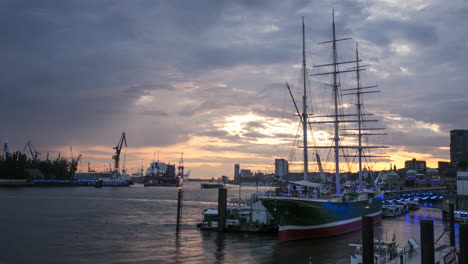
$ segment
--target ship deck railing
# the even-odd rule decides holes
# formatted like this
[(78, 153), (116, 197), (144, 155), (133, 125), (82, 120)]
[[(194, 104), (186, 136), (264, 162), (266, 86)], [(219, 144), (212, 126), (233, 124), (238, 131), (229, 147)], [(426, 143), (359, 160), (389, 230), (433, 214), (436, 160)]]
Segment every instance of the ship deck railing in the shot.
[(267, 198), (290, 198), (309, 199), (313, 199), (318, 201), (333, 202), (339, 202), (344, 200), (342, 199), (346, 199), (346, 201), (357, 201), (362, 199), (361, 195), (357, 195), (354, 193), (343, 193), (338, 195), (334, 194), (326, 193), (297, 193), (293, 192), (289, 193), (281, 193), (271, 192), (260, 192), (252, 194), (252, 199)]
[(230, 199), (228, 204), (243, 205), (245, 205), (250, 206), (252, 203), (252, 198), (232, 198)]
[(263, 198), (267, 197), (278, 198), (294, 198), (311, 199), (328, 200), (333, 199), (338, 197), (336, 195), (326, 194), (310, 193), (306, 194), (302, 193), (285, 193), (265, 192), (260, 192), (253, 194), (258, 198)]

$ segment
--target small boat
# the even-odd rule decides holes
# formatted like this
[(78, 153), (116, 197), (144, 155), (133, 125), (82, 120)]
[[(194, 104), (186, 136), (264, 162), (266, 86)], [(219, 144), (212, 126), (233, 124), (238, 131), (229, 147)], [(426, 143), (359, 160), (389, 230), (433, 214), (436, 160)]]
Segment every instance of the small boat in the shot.
[[(278, 230), (277, 226), (270, 215), (260, 201), (254, 195), (249, 199), (245, 199), (249, 201), (242, 205), (240, 203), (236, 205), (234, 203), (239, 202), (232, 198), (227, 207), (226, 224), (226, 232), (241, 232), (256, 233), (277, 232)], [(218, 227), (218, 209), (216, 206), (215, 208), (205, 209), (203, 213), (203, 220), (197, 226), (204, 230), (216, 231)]]
[(455, 221), (460, 222), (468, 222), (468, 211), (454, 211), (454, 215)]
[(417, 201), (411, 201), (409, 202), (410, 208), (410, 210), (416, 210), (420, 208), (419, 202)]
[[(408, 259), (410, 253), (418, 250), (421, 246), (413, 239), (409, 239), (407, 245), (403, 247), (399, 247), (394, 238), (392, 241), (374, 240), (374, 263), (379, 264), (399, 264), (402, 259)], [(363, 263), (362, 248), (362, 244), (348, 244), (351, 246), (355, 247), (355, 253), (351, 255), (350, 260), (350, 264), (356, 264)]]
[(215, 188), (219, 189), (221, 188), (225, 188), (225, 185), (222, 183), (201, 183), (201, 188), (204, 189), (208, 189)]
[(402, 213), (404, 213), (409, 212), (410, 208), (410, 204), (408, 202), (402, 201), (401, 202), (397, 202), (394, 204), (400, 206), (400, 209)]
[[(388, 241), (374, 240), (374, 259), (373, 263), (378, 264), (389, 264), (412, 263), (420, 263), (421, 259), (421, 246), (415, 239), (411, 238), (408, 241), (405, 246), (399, 246), (395, 241), (395, 235), (392, 241)], [(438, 246), (435, 243), (433, 252), (435, 263), (459, 263), (457, 257), (456, 248), (443, 244)], [(350, 256), (350, 264), (363, 264), (363, 249), (361, 244), (348, 244), (351, 246), (355, 247), (355, 253)]]
[(95, 186), (95, 188), (102, 188), (103, 186), (103, 180), (98, 180), (100, 181), (96, 181)]
[(387, 217), (391, 217), (398, 216), (401, 214), (400, 207), (396, 205), (383, 205), (382, 208), (382, 215)]

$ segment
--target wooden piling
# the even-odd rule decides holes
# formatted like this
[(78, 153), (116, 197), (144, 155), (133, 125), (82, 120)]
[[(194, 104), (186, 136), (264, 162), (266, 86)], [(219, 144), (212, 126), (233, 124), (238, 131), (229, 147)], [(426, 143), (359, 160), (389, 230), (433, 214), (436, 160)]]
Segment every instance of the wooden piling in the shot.
[(218, 194), (218, 231), (221, 232), (225, 232), (226, 228), (226, 224), (227, 204), (227, 189), (225, 188), (220, 188)]
[(182, 207), (183, 193), (182, 188), (179, 187), (178, 190), (178, 197), (177, 214), (176, 232), (178, 234), (180, 231), (180, 225), (182, 213)]
[(434, 231), (433, 220), (429, 219), (422, 219), (424, 220), (420, 220), (420, 230), (421, 252), (421, 263), (435, 263), (434, 246)]
[(460, 248), (459, 263), (462, 264), (468, 264), (468, 223), (460, 223), (459, 226), (459, 232)]
[(373, 221), (373, 217), (369, 216), (364, 216), (362, 219), (362, 230), (363, 252), (363, 264), (373, 264), (374, 262), (374, 231), (373, 227), (374, 223)]
[(455, 238), (454, 217), (454, 205), (451, 201), (449, 204), (449, 216), (450, 234), (450, 246), (455, 247)]

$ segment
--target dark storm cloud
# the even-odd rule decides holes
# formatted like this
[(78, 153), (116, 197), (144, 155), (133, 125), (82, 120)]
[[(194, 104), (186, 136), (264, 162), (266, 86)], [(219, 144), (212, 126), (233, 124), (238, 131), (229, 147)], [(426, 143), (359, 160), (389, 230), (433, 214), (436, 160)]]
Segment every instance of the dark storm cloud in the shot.
[(366, 24), (364, 28), (359, 28), (359, 32), (361, 33), (363, 38), (373, 42), (379, 46), (386, 46), (396, 41), (401, 40), (409, 41), (420, 47), (436, 45), (438, 38), (435, 26), (425, 23), (416, 23), (411, 20), (406, 21), (385, 19)]
[[(2, 60), (0, 77), (2, 97), (11, 114), (2, 116), (9, 127), (2, 135), (18, 142), (34, 135), (37, 139), (45, 144), (67, 144), (84, 138), (89, 139), (84, 144), (109, 144), (106, 133), (96, 134), (104, 127), (110, 130), (124, 130), (130, 117), (128, 111), (135, 99), (153, 90), (166, 89), (173, 89), (167, 76), (158, 77), (159, 72), (165, 69), (164, 64), (173, 60), (177, 63), (181, 59), (175, 49), (188, 44), (184, 39), (199, 35), (206, 25), (214, 24), (220, 14), (218, 1), (193, 4), (177, 2), (170, 4), (149, 4), (145, 1), (130, 2), (124, 1), (7, 1), (2, 4), (0, 20), (3, 37), (0, 46)], [(142, 113), (160, 116), (168, 116), (163, 110)], [(147, 61), (153, 58), (157, 63)], [(160, 27), (161, 22), (168, 27)], [(156, 79), (148, 82), (148, 77)], [(148, 37), (146, 33), (155, 34)], [(178, 129), (179, 134), (184, 130)]]
[[(373, 14), (381, 2), (349, 1), (340, 3), (325, 1), (107, 1), (82, 0), (62, 1), (10, 1), (0, 2), (0, 93), (4, 110), (0, 116), (6, 127), (0, 132), (0, 136), (13, 142), (24, 142), (30, 138), (42, 146), (76, 144), (114, 146), (122, 130), (126, 131), (132, 146), (164, 146), (186, 141), (193, 135), (211, 136), (234, 142), (249, 142), (238, 135), (230, 135), (213, 124), (230, 116), (250, 113), (287, 120), (298, 120), (284, 84), (293, 64), (300, 65), (300, 46), (301, 16), (305, 16), (309, 65), (326, 63), (330, 56), (328, 48), (315, 43), (330, 39), (332, 5), (336, 10), (337, 31), (341, 37), (351, 37), (362, 42), (362, 54), (372, 62), (378, 72), (366, 72), (369, 84), (379, 83), (385, 94), (371, 98), (370, 109), (439, 125), (445, 132), (468, 122), (467, 116), (459, 114), (466, 109), (467, 36), (464, 17), (467, 7), (449, 3), (431, 3), (421, 11), (409, 7), (403, 17)], [(395, 144), (416, 146), (425, 142), (411, 131), (404, 133), (395, 132), (397, 136), (389, 141)], [(264, 137), (261, 123), (249, 123), (243, 136)], [(400, 54), (392, 48), (395, 41), (410, 45), (409, 53)], [(447, 142), (436, 133), (430, 137), (431, 144), (441, 146)], [(239, 146), (237, 150), (264, 153), (260, 148)], [(352, 58), (354, 44), (341, 53)], [(406, 75), (399, 67), (409, 69)]]
[(250, 132), (247, 132), (242, 134), (242, 136), (249, 138), (264, 138), (269, 137), (269, 136), (259, 132), (255, 132), (254, 131)]
[(205, 136), (220, 139), (229, 141), (231, 143), (242, 143), (242, 140), (240, 136), (236, 134), (234, 135), (228, 133), (227, 131), (223, 130), (205, 130), (205, 131), (197, 133), (195, 134), (198, 136)]

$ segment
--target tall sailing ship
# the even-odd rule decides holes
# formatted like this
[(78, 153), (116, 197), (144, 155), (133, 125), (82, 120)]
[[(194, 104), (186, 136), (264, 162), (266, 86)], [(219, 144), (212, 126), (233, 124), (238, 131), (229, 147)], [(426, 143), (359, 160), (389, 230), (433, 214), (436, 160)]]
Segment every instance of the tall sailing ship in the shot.
[[(375, 223), (381, 220), (382, 194), (372, 185), (364, 185), (363, 178), (362, 158), (374, 157), (363, 150), (374, 148), (385, 148), (385, 146), (364, 146), (362, 138), (366, 135), (384, 135), (370, 132), (382, 128), (366, 128), (365, 122), (373, 122), (378, 120), (368, 120), (362, 110), (362, 94), (367, 93), (378, 92), (367, 90), (376, 86), (361, 87), (359, 72), (365, 69), (359, 64), (360, 60), (356, 45), (356, 60), (350, 61), (338, 61), (337, 54), (337, 42), (346, 40), (350, 38), (336, 39), (334, 13), (333, 11), (332, 40), (321, 43), (332, 45), (332, 63), (321, 65), (313, 67), (331, 67), (333, 71), (313, 75), (331, 75), (333, 79), (332, 83), (328, 85), (333, 91), (333, 114), (325, 116), (312, 116), (314, 120), (328, 118), (328, 121), (309, 121), (306, 80), (307, 76), (305, 42), (305, 31), (304, 20), (302, 24), (302, 68), (303, 80), (302, 113), (301, 113), (287, 84), (296, 109), (296, 114), (302, 123), (303, 141), (303, 171), (304, 177), (303, 181), (295, 182), (294, 189), (285, 193), (279, 187), (275, 193), (270, 193), (259, 197), (263, 204), (274, 218), (279, 227), (279, 240), (283, 241), (310, 238), (326, 237), (339, 235), (360, 229), (363, 216), (373, 216)], [(333, 142), (335, 173), (335, 185), (326, 187), (323, 183), (316, 183), (307, 181), (309, 177), (308, 166), (308, 148), (323, 149), (331, 146), (308, 146), (308, 126), (312, 128), (314, 124), (327, 124), (333, 125)], [(340, 157), (340, 151), (346, 149), (357, 149), (359, 166), (359, 184), (343, 187), (340, 172)], [(357, 114), (346, 114), (342, 113), (343, 108), (340, 104), (340, 99), (343, 94), (342, 91), (347, 91), (349, 95), (357, 95)], [(343, 122), (357, 124), (357, 128), (351, 129), (355, 131), (347, 136), (357, 136), (357, 145), (351, 146), (343, 146), (340, 140), (344, 127)], [(345, 72), (355, 72), (357, 79), (357, 87), (350, 89), (340, 89), (339, 74)], [(355, 63), (351, 69), (339, 71), (339, 65)], [(332, 190), (335, 194), (327, 193), (323, 190)]]

